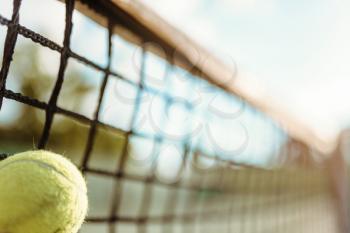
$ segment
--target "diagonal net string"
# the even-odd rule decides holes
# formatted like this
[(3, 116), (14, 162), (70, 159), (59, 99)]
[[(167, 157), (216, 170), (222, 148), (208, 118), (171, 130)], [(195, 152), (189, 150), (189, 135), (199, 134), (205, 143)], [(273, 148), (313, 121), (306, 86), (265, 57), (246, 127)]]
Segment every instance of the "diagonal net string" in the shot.
[(73, 26), (72, 19), (75, 1), (73, 0), (66, 0), (66, 20), (63, 47), (61, 54), (59, 69), (57, 79), (49, 101), (48, 105), (46, 109), (46, 118), (44, 127), (41, 138), (38, 144), (38, 148), (43, 149), (47, 143), (49, 137), (52, 124), (56, 108), (57, 101), (63, 84), (65, 71), (67, 66), (69, 55), (71, 36)]
[(99, 119), (102, 103), (104, 96), (109, 77), (109, 71), (111, 66), (112, 56), (112, 40), (113, 30), (114, 24), (110, 21), (109, 20), (108, 35), (108, 46), (107, 51), (108, 57), (107, 66), (106, 68), (107, 72), (105, 72), (102, 84), (99, 91), (99, 95), (97, 107), (95, 111), (94, 118), (91, 124), (85, 150), (82, 163), (81, 168), (83, 172), (87, 169), (87, 165), (92, 153), (94, 141), (96, 136), (96, 132), (98, 125)]
[(6, 81), (10, 67), (13, 56), (16, 43), (18, 34), (18, 30), (17, 29), (19, 21), (19, 11), (21, 4), (21, 0), (15, 0), (13, 3), (13, 10), (12, 14), (11, 21), (7, 21), (8, 23), (8, 28), (5, 41), (3, 57), (1, 70), (0, 73), (0, 110), (1, 110), (3, 99), (4, 92), (6, 85)]

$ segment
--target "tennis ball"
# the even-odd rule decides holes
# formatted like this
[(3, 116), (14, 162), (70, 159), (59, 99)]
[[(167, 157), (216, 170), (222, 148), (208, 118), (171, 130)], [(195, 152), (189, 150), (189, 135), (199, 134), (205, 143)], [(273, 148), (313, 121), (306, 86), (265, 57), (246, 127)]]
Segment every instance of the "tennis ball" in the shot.
[(79, 170), (69, 161), (63, 157), (48, 151), (39, 150), (37, 151), (30, 151), (14, 155), (0, 162), (0, 233), (76, 233), (79, 229), (86, 215), (88, 203), (87, 198), (87, 190), (85, 182)]

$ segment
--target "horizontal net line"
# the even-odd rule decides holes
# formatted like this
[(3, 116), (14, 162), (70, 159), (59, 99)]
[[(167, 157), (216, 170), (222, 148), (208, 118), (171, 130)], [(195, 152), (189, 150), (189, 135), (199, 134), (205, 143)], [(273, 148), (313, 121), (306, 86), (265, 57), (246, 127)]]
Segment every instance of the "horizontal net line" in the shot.
[[(179, 146), (185, 146), (184, 140), (176, 140), (169, 138), (164, 138), (159, 135), (150, 135), (145, 133), (137, 132), (132, 132), (121, 129), (99, 121), (97, 121), (99, 127), (112, 131), (123, 136), (124, 135), (131, 134), (134, 136), (154, 141), (155, 142), (159, 142), (163, 141), (168, 142), (174, 142), (179, 143)], [(195, 150), (192, 148), (186, 148), (191, 150), (199, 157), (213, 160), (219, 165), (223, 166), (227, 166), (227, 168), (242, 169), (240, 168), (256, 169), (261, 170), (259, 169), (267, 170), (266, 168), (243, 163), (230, 160), (223, 159), (218, 156), (213, 156), (203, 152), (199, 150)], [(5, 98), (13, 100), (35, 107), (39, 109), (44, 110), (48, 107), (48, 104), (44, 102), (31, 97), (25, 96), (20, 93), (16, 93), (10, 90), (5, 89), (3, 94)], [(91, 124), (93, 120), (81, 114), (67, 110), (57, 106), (56, 109), (57, 114), (61, 114), (65, 116), (69, 117), (81, 123), (87, 124), (87, 125)], [(268, 170), (272, 169), (267, 169)]]
[[(132, 81), (119, 73), (110, 70), (102, 67), (94, 62), (68, 49), (67, 52), (69, 57), (71, 57), (83, 63), (84, 64), (104, 73), (105, 75), (109, 75), (112, 77), (117, 78), (135, 87), (139, 87), (143, 90), (148, 92), (151, 94), (162, 97), (163, 99), (170, 100), (176, 103), (182, 104), (189, 109), (194, 108), (193, 104), (181, 98), (175, 98), (165, 93), (141, 83), (142, 84)], [(17, 28), (18, 33), (26, 38), (31, 39), (33, 42), (41, 44), (41, 45), (59, 53), (63, 53), (63, 47), (59, 45), (51, 40), (46, 38), (39, 34), (19, 24), (18, 23)], [(0, 15), (0, 24), (7, 26), (11, 25), (10, 21), (4, 17)]]
[[(4, 92), (4, 97), (8, 99), (14, 100), (18, 102), (32, 106), (42, 110), (45, 110), (49, 105), (45, 102), (36, 99), (31, 97), (22, 95), (21, 93), (17, 93), (7, 89)], [(156, 141), (156, 143), (160, 141), (162, 137), (158, 135), (151, 135), (144, 133), (127, 131), (117, 127), (104, 123), (100, 121), (97, 121), (98, 125), (103, 128), (114, 132), (122, 135), (131, 134), (135, 136)], [(80, 123), (84, 123), (88, 125), (92, 123), (93, 120), (83, 115), (57, 106), (55, 110), (57, 114), (60, 114), (71, 118), (80, 122)], [(168, 138), (162, 139), (166, 141), (179, 142), (183, 140), (179, 140)]]
[(205, 191), (214, 192), (227, 193), (223, 190), (210, 188), (201, 187), (200, 185), (187, 184), (180, 182), (171, 183), (163, 182), (158, 179), (152, 179), (147, 177), (136, 175), (130, 174), (126, 172), (120, 172), (116, 173), (103, 170), (95, 169), (91, 168), (87, 168), (86, 171), (91, 173), (94, 174), (106, 176), (111, 177), (120, 177), (126, 179), (126, 180), (135, 181), (141, 182), (149, 184), (153, 184), (167, 187), (171, 187), (180, 189), (184, 189), (194, 191)]
[[(4, 97), (10, 99), (18, 101), (38, 108), (42, 110), (46, 109), (48, 105), (46, 103), (33, 98), (28, 97), (21, 94), (9, 90), (5, 90)], [(88, 124), (92, 122), (92, 120), (80, 114), (63, 109), (57, 106), (57, 114), (62, 114), (84, 123)], [(238, 166), (244, 168), (249, 168), (260, 169), (252, 166), (239, 164), (234, 162), (228, 161), (202, 153), (197, 153), (199, 156), (214, 160), (221, 164), (221, 165), (225, 164), (231, 166)], [(103, 123), (98, 121), (98, 124), (105, 128), (110, 129), (116, 132), (121, 134), (125, 134), (130, 133), (123, 130)], [(139, 134), (133, 131), (133, 135), (139, 137), (157, 141), (165, 140), (160, 137), (151, 137), (148, 135), (143, 134)], [(118, 173), (113, 173), (105, 172), (94, 169), (88, 169), (96, 173), (109, 175), (110, 176), (116, 176)], [(167, 185), (171, 185), (172, 184), (164, 183)], [(138, 179), (135, 176), (134, 179)]]
[[(63, 49), (61, 46), (54, 42), (29, 29), (19, 24), (17, 24), (13, 25), (17, 28), (18, 33), (27, 38), (31, 39), (33, 42), (38, 43), (45, 47), (49, 48), (52, 50), (57, 51), (60, 53), (62, 53)], [(8, 27), (12, 25), (11, 21), (0, 15), (0, 24), (1, 24)]]
[[(236, 211), (231, 211), (233, 210), (229, 208), (224, 210), (205, 211), (193, 213), (184, 214), (180, 215), (169, 215), (152, 217), (152, 216), (146, 218), (147, 222), (158, 223), (168, 223), (176, 221), (186, 222), (190, 222), (197, 218), (203, 219), (204, 220), (210, 218), (215, 218), (222, 219), (223, 216), (231, 215), (234, 220), (233, 214), (234, 216), (233, 212), (238, 212)], [(240, 206), (236, 208), (238, 209), (246, 209), (255, 210), (258, 208), (269, 206), (274, 203), (276, 203), (271, 201), (272, 202), (268, 202), (248, 207), (249, 206), (243, 206), (243, 208)], [(230, 202), (228, 202), (229, 206)], [(238, 217), (239, 213), (238, 215), (235, 217)], [(298, 198), (300, 197), (295, 197)], [(299, 200), (294, 200), (297, 201)], [(245, 204), (248, 205), (250, 204)], [(282, 207), (284, 206), (279, 206)]]
[[(181, 146), (185, 146), (184, 140), (178, 140), (170, 138), (165, 138), (159, 135), (151, 135), (144, 133), (136, 132), (132, 132), (121, 129), (102, 122), (97, 120), (98, 125), (105, 129), (110, 130), (114, 132), (122, 135), (131, 134), (134, 136), (142, 138), (151, 140), (157, 142), (163, 141), (168, 142), (176, 142)], [(42, 110), (46, 110), (49, 105), (46, 103), (37, 99), (22, 95), (21, 93), (16, 93), (10, 90), (5, 89), (3, 94), (5, 98), (17, 101), (37, 108)], [(242, 163), (238, 163), (233, 161), (223, 159), (216, 156), (212, 156), (198, 150), (195, 150), (199, 156), (208, 159), (214, 160), (222, 165), (226, 165), (235, 167), (246, 168), (254, 168), (259, 169), (261, 168), (251, 165)], [(92, 123), (93, 120), (81, 114), (67, 110), (57, 106), (55, 110), (57, 114), (61, 114), (88, 125)]]
[[(228, 195), (229, 194), (238, 194), (241, 192), (235, 189), (229, 190), (222, 188), (218, 188), (207, 186), (202, 185), (198, 185), (192, 184), (194, 183), (190, 181), (184, 182), (185, 181), (171, 182), (164, 182), (158, 179), (152, 179), (155, 177), (150, 177), (132, 174), (125, 172), (113, 172), (94, 168), (90, 168), (89, 165), (85, 170), (93, 174), (111, 177), (117, 177), (124, 178), (128, 180), (141, 182), (149, 184), (154, 184), (166, 187), (171, 187), (195, 191), (204, 191), (211, 192)], [(265, 186), (259, 188), (259, 195), (264, 195), (270, 191), (269, 187), (263, 187)], [(293, 187), (298, 183), (289, 184), (288, 188), (293, 191)], [(256, 174), (255, 171), (246, 170), (242, 170), (242, 172), (248, 172), (251, 174)], [(280, 189), (281, 184), (277, 185), (273, 185), (270, 188), (274, 188), (279, 187)], [(314, 188), (310, 186), (310, 192), (320, 191), (316, 189), (315, 190), (311, 189)], [(241, 184), (238, 184), (237, 187), (242, 188)], [(280, 180), (284, 180), (283, 176)], [(244, 187), (252, 187), (250, 186), (243, 186)], [(264, 168), (260, 170), (265, 171)], [(230, 174), (225, 174), (228, 175)], [(235, 174), (238, 175), (240, 174)]]
[[(273, 200), (263, 202), (257, 204), (247, 203), (243, 206), (238, 203), (236, 207), (233, 207), (232, 204), (234, 200), (234, 196), (231, 200), (227, 200), (228, 205), (227, 209), (221, 210), (216, 209), (207, 211), (199, 211), (190, 213), (170, 214), (166, 214), (162, 216), (156, 216), (138, 217), (122, 216), (120, 215), (113, 218), (105, 217), (88, 217), (86, 221), (92, 223), (99, 223), (114, 222), (121, 221), (119, 222), (139, 223), (137, 224), (146, 223), (167, 223), (179, 221), (184, 222), (189, 222), (193, 221), (197, 218), (205, 219), (210, 218), (221, 218), (228, 215), (234, 219), (235, 215), (238, 219), (240, 214), (239, 212), (244, 210), (247, 211), (248, 209), (252, 210), (256, 210), (263, 207), (271, 207), (271, 204), (275, 204), (277, 207), (282, 209), (290, 205), (296, 206), (296, 203), (300, 202), (300, 197), (303, 197), (304, 200), (312, 198), (316, 196), (313, 192), (305, 192), (303, 193), (295, 193), (298, 195), (288, 195), (284, 195), (282, 200), (283, 204), (279, 203), (281, 197), (277, 197)], [(197, 204), (198, 205), (205, 205), (205, 203)], [(259, 209), (259, 211), (263, 211), (263, 209)], [(284, 197), (288, 196), (288, 198)]]
[[(28, 97), (22, 95), (18, 93), (15, 93), (9, 90), (5, 90), (4, 97), (7, 98), (22, 102), (23, 103), (28, 104), (43, 110), (47, 107), (47, 104), (38, 100)], [(77, 120), (86, 122), (87, 123), (91, 123), (92, 120), (82, 115), (66, 110), (57, 107), (57, 113), (59, 113), (72, 117)], [(243, 165), (231, 161), (227, 161), (219, 158), (208, 155), (204, 153), (201, 153), (198, 155), (206, 158), (215, 160), (218, 162), (223, 163), (230, 166), (239, 166), (243, 168)], [(95, 173), (102, 174), (110, 176), (118, 176), (118, 173), (109, 172), (96, 169), (87, 168), (88, 170)], [(115, 131), (119, 133), (125, 134), (127, 132), (117, 128), (99, 122), (100, 125), (109, 129), (113, 129)], [(124, 175), (130, 179), (142, 181), (146, 181), (147, 179), (143, 179), (140, 177), (128, 175)], [(135, 136), (143, 137), (154, 140), (156, 138), (150, 138), (145, 135), (139, 134), (134, 133)], [(259, 169), (259, 168), (251, 166), (244, 166), (246, 168)], [(163, 184), (169, 186), (168, 182)]]

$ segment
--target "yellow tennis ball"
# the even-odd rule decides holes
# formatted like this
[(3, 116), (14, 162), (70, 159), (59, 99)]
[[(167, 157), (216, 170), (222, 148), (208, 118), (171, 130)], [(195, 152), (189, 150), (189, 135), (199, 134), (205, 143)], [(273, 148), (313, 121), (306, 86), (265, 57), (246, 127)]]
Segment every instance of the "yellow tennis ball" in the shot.
[(59, 155), (46, 151), (40, 150), (38, 151), (30, 151), (14, 155), (0, 162), (0, 233), (76, 233), (79, 229), (84, 220), (87, 210), (88, 205), (86, 184), (80, 172), (70, 161)]

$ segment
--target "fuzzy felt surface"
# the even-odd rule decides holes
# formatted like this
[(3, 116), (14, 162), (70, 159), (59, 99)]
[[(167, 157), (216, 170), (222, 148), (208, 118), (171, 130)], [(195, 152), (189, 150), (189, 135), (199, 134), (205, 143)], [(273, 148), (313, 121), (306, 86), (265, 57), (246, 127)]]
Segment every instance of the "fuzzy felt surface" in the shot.
[(79, 229), (84, 220), (87, 210), (88, 205), (86, 185), (84, 179), (79, 171), (70, 161), (63, 157), (48, 151), (39, 150), (37, 151), (30, 151), (14, 155), (0, 162), (0, 233), (76, 233)]

